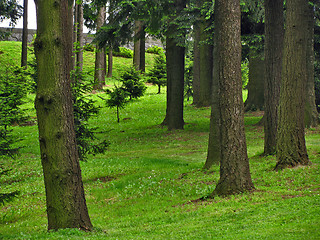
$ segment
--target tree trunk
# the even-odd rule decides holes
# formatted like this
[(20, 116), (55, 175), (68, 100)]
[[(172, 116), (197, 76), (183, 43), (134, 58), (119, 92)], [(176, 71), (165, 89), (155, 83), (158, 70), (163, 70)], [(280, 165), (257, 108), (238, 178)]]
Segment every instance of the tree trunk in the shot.
[(76, 14), (75, 21), (75, 29), (76, 37), (75, 42), (77, 42), (77, 45), (75, 57), (76, 65), (79, 69), (81, 72), (83, 69), (83, 47), (84, 43), (83, 30), (83, 7), (81, 2), (81, 4), (75, 3)]
[(135, 24), (135, 29), (134, 46), (134, 50), (133, 65), (135, 66), (136, 70), (140, 70), (141, 72), (145, 72), (145, 34), (144, 23), (141, 21), (136, 21)]
[(200, 99), (200, 46), (200, 34), (201, 36), (200, 27), (200, 21), (197, 21), (194, 25), (194, 47), (193, 54), (194, 52), (193, 67), (193, 103), (196, 107), (199, 103)]
[(23, 19), (23, 25), (22, 40), (22, 44), (21, 61), (21, 67), (23, 67), (27, 68), (27, 53), (28, 35), (28, 0), (24, 0), (24, 4)]
[(90, 230), (92, 227), (89, 216), (84, 193), (76, 141), (71, 92), (70, 73), (72, 66), (72, 8), (71, 1), (60, 1), (58, 6), (56, 0), (37, 0), (37, 37), (35, 42), (35, 46), (38, 70), (38, 78), (37, 93), (35, 103), (37, 113), (41, 159), (43, 168), (46, 197), (48, 221), (48, 229), (75, 228)]
[(306, 94), (305, 117), (305, 126), (308, 128), (312, 127), (316, 127), (319, 123), (319, 114), (316, 107), (315, 100), (315, 96), (314, 73), (314, 20), (314, 11), (312, 6), (309, 6), (308, 24), (307, 57), (307, 81)]
[(278, 113), (278, 107), (280, 95), (281, 76), (282, 66), (282, 59), (284, 31), (283, 0), (265, 0), (265, 81), (264, 86), (265, 91), (264, 94), (265, 101), (264, 110), (264, 154), (267, 155), (275, 154), (276, 150), (277, 129)]
[(305, 140), (305, 129), (304, 118), (307, 77), (307, 51), (308, 7), (308, 1), (302, 0), (292, 0), (287, 2), (286, 25), (283, 61), (282, 80), (280, 94), (278, 131), (277, 140), (277, 159), (276, 170), (288, 167), (294, 167), (298, 165), (306, 165), (310, 163), (308, 158)]
[[(95, 63), (94, 88), (94, 90), (102, 90), (104, 85), (105, 85), (105, 59), (106, 57), (105, 52), (105, 48), (99, 48), (97, 44), (96, 48)], [(103, 25), (105, 21), (106, 17), (106, 7), (102, 5), (99, 9), (99, 11), (96, 24), (97, 26), (96, 30), (98, 31)]]
[(183, 114), (184, 90), (184, 77), (185, 55), (185, 48), (178, 45), (176, 38), (175, 38), (178, 31), (178, 27), (176, 24), (172, 24), (178, 14), (184, 9), (185, 5), (185, 0), (175, 0), (175, 15), (171, 16), (168, 27), (167, 31), (166, 40), (166, 55), (167, 59), (166, 63), (167, 71), (167, 104), (166, 115), (165, 119), (162, 124), (167, 125), (169, 130), (179, 129), (183, 129), (184, 125)]
[(252, 111), (263, 110), (264, 104), (264, 84), (265, 70), (264, 61), (261, 55), (261, 54), (256, 53), (252, 50), (250, 51), (249, 62), (249, 71), (248, 92), (248, 96), (246, 101), (245, 102), (245, 111)]
[(212, 195), (213, 196), (218, 195), (223, 196), (230, 195), (252, 190), (254, 189), (249, 168), (249, 160), (247, 154), (246, 140), (244, 129), (244, 110), (242, 96), (241, 65), (241, 51), (240, 28), (240, 1), (228, 0), (217, 0), (215, 3), (215, 37), (214, 41), (215, 45), (214, 49), (215, 69), (215, 77), (219, 83), (219, 107), (217, 111), (220, 116), (220, 126), (219, 126), (221, 154), (220, 161), (220, 179)]

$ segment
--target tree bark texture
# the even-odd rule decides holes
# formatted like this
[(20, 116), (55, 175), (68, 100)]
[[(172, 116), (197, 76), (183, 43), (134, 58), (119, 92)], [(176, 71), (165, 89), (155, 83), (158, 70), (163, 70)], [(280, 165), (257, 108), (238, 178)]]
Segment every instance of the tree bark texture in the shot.
[(23, 25), (22, 40), (22, 44), (21, 61), (21, 67), (23, 67), (27, 68), (27, 53), (28, 35), (28, 0), (24, 0), (23, 15)]
[(263, 110), (264, 104), (264, 89), (265, 67), (265, 63), (262, 56), (257, 53), (253, 52), (253, 50), (251, 50), (249, 55), (249, 79), (247, 87), (248, 89), (248, 96), (246, 101), (245, 102), (245, 111), (252, 111)]
[(215, 45), (214, 57), (215, 61), (215, 77), (217, 77), (219, 82), (219, 106), (218, 110), (220, 117), (220, 137), (221, 145), (220, 180), (211, 196), (219, 195), (223, 196), (230, 195), (252, 190), (254, 189), (249, 168), (249, 160), (247, 154), (246, 140), (244, 129), (244, 109), (242, 97), (241, 64), (240, 16), (240, 1), (228, 0), (217, 0), (215, 3), (215, 37), (214, 41)]
[(315, 100), (314, 69), (314, 58), (315, 60), (314, 51), (314, 10), (312, 6), (309, 6), (308, 23), (308, 27), (307, 54), (307, 82), (306, 93), (305, 116), (305, 126), (308, 128), (312, 127), (316, 127), (319, 123), (319, 114), (317, 111)]
[(112, 47), (109, 47), (108, 54), (108, 65), (107, 78), (111, 78), (112, 77), (113, 63), (113, 51)]
[[(105, 59), (106, 57), (105, 52), (105, 48), (99, 48), (97, 44), (96, 48), (95, 63), (94, 88), (94, 90), (101, 90), (105, 84)], [(98, 15), (96, 25), (97, 25), (96, 30), (98, 31), (103, 25), (106, 19), (106, 6), (102, 5), (104, 6), (100, 6), (98, 13)]]
[(298, 165), (306, 165), (310, 163), (308, 158), (305, 140), (305, 129), (304, 118), (307, 77), (307, 51), (308, 5), (308, 1), (304, 0), (292, 0), (287, 2), (286, 27), (284, 45), (282, 79), (280, 94), (278, 131), (277, 139), (277, 159), (276, 170), (288, 167), (294, 167)]
[(35, 105), (37, 113), (41, 159), (43, 169), (46, 194), (46, 198), (48, 222), (48, 229), (75, 228), (90, 230), (92, 226), (87, 209), (82, 180), (75, 135), (74, 121), (71, 92), (70, 73), (72, 66), (72, 31), (73, 27), (72, 20), (72, 1), (41, 0), (37, 0), (37, 37), (35, 41), (35, 46), (38, 71), (38, 81)]
[(265, 0), (265, 81), (264, 86), (265, 91), (264, 94), (265, 101), (264, 110), (264, 155), (270, 155), (275, 154), (276, 150), (277, 129), (278, 115), (278, 107), (280, 95), (281, 76), (282, 66), (283, 47), (284, 35), (284, 25), (283, 4), (283, 0)]
[(133, 65), (135, 66), (136, 70), (140, 70), (141, 72), (145, 72), (145, 30), (144, 23), (141, 21), (135, 21), (135, 29), (134, 46), (134, 50)]
[(175, 14), (171, 16), (168, 27), (167, 31), (166, 42), (166, 52), (167, 82), (167, 104), (166, 115), (165, 119), (162, 124), (167, 125), (169, 130), (179, 129), (183, 129), (184, 125), (183, 114), (184, 92), (184, 78), (185, 56), (185, 48), (178, 45), (175, 36), (178, 26), (172, 23), (177, 15), (184, 9), (185, 5), (185, 0), (175, 0), (174, 5)]

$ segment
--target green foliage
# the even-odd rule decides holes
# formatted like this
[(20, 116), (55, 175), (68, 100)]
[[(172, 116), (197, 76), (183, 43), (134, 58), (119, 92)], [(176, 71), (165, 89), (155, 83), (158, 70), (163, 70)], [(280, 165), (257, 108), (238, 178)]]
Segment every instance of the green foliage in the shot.
[(99, 114), (99, 107), (96, 106), (96, 102), (91, 99), (86, 94), (92, 90), (92, 84), (86, 84), (83, 73), (76, 66), (76, 69), (72, 71), (71, 75), (72, 77), (73, 104), (76, 139), (78, 148), (78, 152), (80, 160), (87, 160), (89, 154), (93, 155), (105, 153), (110, 143), (105, 140), (101, 141), (97, 143), (94, 141), (97, 140), (95, 130), (96, 132), (97, 128), (90, 127), (88, 123), (89, 119)]
[(147, 82), (158, 86), (158, 94), (160, 94), (161, 86), (166, 86), (167, 81), (166, 77), (166, 60), (165, 56), (163, 52), (161, 53), (160, 51), (159, 55), (156, 55), (154, 59), (154, 64), (150, 71), (148, 72), (147, 77)]
[(246, 89), (247, 83), (248, 85), (249, 77), (249, 66), (248, 68), (249, 63), (247, 59), (243, 61), (242, 60), (241, 66), (242, 82), (242, 88), (245, 89)]
[(116, 107), (117, 111), (117, 120), (118, 124), (120, 122), (120, 118), (119, 111), (124, 108), (126, 103), (128, 102), (127, 97), (128, 95), (126, 91), (122, 88), (115, 86), (113, 90), (107, 90), (106, 92), (110, 97), (110, 98), (106, 100), (106, 105), (110, 108)]
[(10, 20), (10, 25), (13, 26), (15, 25), (17, 21), (22, 15), (22, 11), (23, 7), (20, 5), (19, 5), (17, 0), (8, 0), (4, 1), (0, 1), (0, 22), (1, 22), (6, 19)]
[(162, 47), (159, 47), (155, 45), (151, 47), (150, 47), (145, 51), (148, 53), (157, 54), (159, 55), (164, 53), (164, 51)]
[[(5, 204), (5, 202), (9, 202), (13, 200), (14, 198), (18, 196), (19, 192), (20, 191), (13, 191), (15, 192), (4, 193), (0, 193), (0, 206)], [(0, 180), (2, 176), (7, 175), (10, 170), (5, 170), (1, 164), (0, 167)], [(0, 153), (0, 157), (2, 155), (1, 151)], [(1, 145), (0, 147), (1, 149)]]
[(184, 97), (188, 99), (186, 100), (189, 101), (190, 97), (194, 96), (193, 95), (193, 65), (193, 61), (189, 61), (186, 65), (185, 71), (185, 75), (184, 92)]
[(87, 43), (83, 46), (83, 50), (85, 51), (94, 52), (95, 50), (95, 46), (93, 44)]
[(113, 56), (117, 57), (132, 58), (133, 58), (133, 51), (130, 49), (123, 47), (119, 47), (117, 51), (116, 49), (114, 50), (113, 51)]
[(146, 86), (144, 82), (142, 82), (142, 80), (140, 72), (133, 67), (135, 66), (131, 66), (125, 70), (121, 76), (120, 81), (122, 84), (121, 88), (127, 93), (130, 99), (130, 100), (134, 98), (138, 98), (144, 95), (145, 92), (147, 87)]

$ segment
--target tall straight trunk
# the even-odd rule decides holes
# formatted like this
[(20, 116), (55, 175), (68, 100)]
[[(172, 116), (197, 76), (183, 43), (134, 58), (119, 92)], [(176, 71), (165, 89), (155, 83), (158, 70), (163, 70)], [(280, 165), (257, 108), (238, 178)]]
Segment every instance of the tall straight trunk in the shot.
[[(199, 71), (200, 77), (200, 93), (199, 100), (196, 106), (199, 107), (206, 107), (210, 106), (211, 102), (211, 93), (213, 69), (213, 46), (210, 42), (210, 38), (213, 33), (210, 29), (212, 24), (212, 20), (205, 18), (207, 17), (202, 14), (200, 24), (200, 43), (199, 47), (200, 55), (200, 73)], [(203, 6), (204, 4), (211, 1), (206, 0), (202, 0), (201, 2)]]
[(308, 25), (307, 56), (307, 83), (306, 94), (305, 117), (305, 126), (309, 128), (312, 127), (316, 127), (319, 123), (319, 114), (316, 107), (315, 100), (315, 96), (314, 73), (314, 58), (315, 60), (314, 51), (314, 10), (312, 6), (309, 6)]
[(200, 46), (200, 37), (201, 33), (200, 28), (200, 21), (197, 21), (194, 25), (194, 47), (193, 51), (194, 55), (193, 64), (193, 89), (193, 103), (196, 107), (199, 103), (200, 99)]
[(135, 29), (134, 46), (134, 50), (133, 65), (135, 66), (136, 70), (140, 70), (141, 72), (145, 72), (145, 29), (143, 21), (136, 21), (135, 24)]
[(214, 76), (219, 83), (219, 104), (217, 112), (220, 116), (220, 127), (219, 125), (221, 155), (220, 160), (220, 180), (211, 196), (219, 195), (223, 196), (230, 195), (252, 190), (254, 189), (249, 168), (249, 160), (247, 154), (246, 140), (244, 129), (244, 110), (242, 98), (241, 63), (240, 16), (240, 0), (215, 0), (215, 37), (214, 41), (215, 45), (214, 50), (215, 67)]
[(79, 69), (81, 72), (83, 68), (83, 47), (84, 43), (83, 30), (83, 7), (82, 3), (78, 4), (76, 1), (75, 6), (76, 13), (75, 18), (75, 31), (76, 37), (75, 42), (77, 42), (77, 47), (75, 57), (76, 65)]
[(250, 50), (249, 57), (249, 79), (247, 87), (248, 89), (248, 96), (246, 101), (245, 102), (245, 111), (252, 111), (263, 110), (264, 104), (264, 89), (265, 67), (265, 63), (263, 59), (262, 54), (257, 53), (253, 50)]
[[(101, 90), (105, 84), (105, 61), (106, 57), (105, 52), (105, 48), (99, 48), (97, 44), (96, 48), (95, 61), (95, 66), (94, 85), (94, 90)], [(98, 15), (96, 25), (96, 30), (98, 31), (103, 25), (106, 19), (106, 6), (102, 6), (99, 8)]]
[(304, 118), (307, 77), (307, 48), (308, 10), (308, 1), (304, 0), (292, 0), (287, 2), (286, 25), (283, 61), (282, 80), (280, 93), (279, 116), (277, 142), (277, 159), (276, 170), (288, 167), (294, 167), (298, 165), (306, 165), (310, 163), (308, 158), (305, 140), (305, 129)]
[(28, 35), (28, 0), (24, 0), (24, 4), (23, 19), (23, 25), (22, 40), (22, 44), (21, 61), (21, 67), (23, 67), (27, 68), (27, 53)]
[(184, 78), (185, 56), (185, 48), (178, 45), (176, 38), (176, 35), (178, 31), (177, 25), (173, 23), (177, 15), (185, 8), (186, 2), (185, 0), (174, 0), (174, 6), (175, 14), (171, 16), (168, 27), (166, 35), (166, 52), (167, 82), (167, 104), (166, 115), (165, 119), (162, 124), (167, 125), (169, 130), (179, 129), (183, 129), (184, 125), (183, 114), (184, 90)]
[(72, 20), (72, 1), (60, 1), (58, 6), (56, 0), (37, 0), (37, 37), (35, 41), (35, 47), (38, 70), (38, 81), (35, 105), (37, 113), (41, 159), (43, 169), (46, 194), (46, 198), (48, 222), (48, 229), (74, 228), (90, 230), (92, 226), (88, 213), (82, 180), (75, 134), (74, 120), (71, 91), (70, 72), (72, 68), (72, 31), (73, 27)]
[(281, 76), (282, 66), (282, 62), (284, 34), (283, 0), (265, 0), (265, 71), (264, 96), (265, 100), (264, 111), (264, 154), (267, 155), (275, 154), (276, 150), (277, 129), (278, 113), (278, 107), (280, 95)]

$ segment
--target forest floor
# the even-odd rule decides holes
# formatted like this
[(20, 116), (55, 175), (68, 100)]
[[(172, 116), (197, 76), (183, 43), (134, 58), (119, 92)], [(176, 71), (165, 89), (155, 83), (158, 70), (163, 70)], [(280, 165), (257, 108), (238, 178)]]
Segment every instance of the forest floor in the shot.
[[(165, 116), (166, 100), (165, 88), (161, 94), (157, 94), (157, 87), (148, 85), (147, 93), (142, 97), (129, 103), (120, 113), (121, 122), (117, 124), (115, 109), (107, 108), (101, 97), (106, 97), (105, 93), (88, 94), (101, 108), (99, 115), (90, 120), (90, 126), (98, 128), (98, 139), (105, 139), (111, 143), (105, 154), (89, 156), (87, 161), (81, 163), (82, 172), (88, 208), (94, 228), (93, 232), (85, 232), (74, 229), (47, 232), (45, 193), (39, 150), (37, 125), (13, 126), (13, 133), (21, 139), (16, 146), (22, 146), (20, 155), (14, 159), (2, 158), (0, 163), (12, 170), (0, 179), (0, 192), (20, 191), (19, 196), (12, 201), (0, 207), (0, 239), (320, 239), (320, 128), (307, 129), (306, 134), (307, 147), (311, 165), (277, 171), (273, 170), (277, 159), (273, 156), (265, 157), (261, 155), (263, 151), (263, 127), (257, 125), (264, 113), (246, 113), (245, 118), (245, 127), (252, 179), (256, 188), (253, 192), (222, 198), (199, 200), (213, 191), (219, 178), (219, 166), (214, 166), (208, 171), (202, 170), (206, 157), (209, 130), (210, 108), (196, 108), (189, 102), (185, 101), (184, 108), (185, 129), (171, 132), (160, 126)], [(10, 42), (0, 42), (0, 68), (3, 67), (5, 53), (18, 64), (20, 45)], [(29, 94), (24, 107), (31, 118), (35, 117), (33, 106), (34, 94)], [(115, 58), (115, 77), (124, 65), (131, 65), (132, 59)], [(85, 71), (91, 72), (94, 64), (93, 53), (85, 52)], [(118, 81), (114, 77), (106, 83), (112, 87)], [(147, 66), (152, 65), (152, 54), (147, 54)]]

